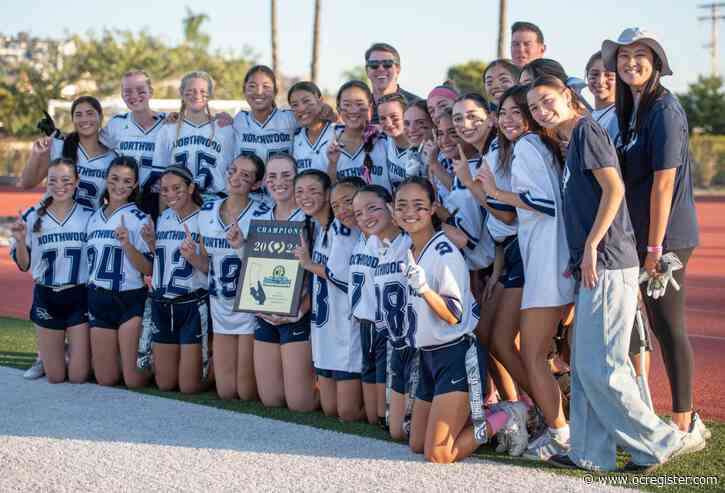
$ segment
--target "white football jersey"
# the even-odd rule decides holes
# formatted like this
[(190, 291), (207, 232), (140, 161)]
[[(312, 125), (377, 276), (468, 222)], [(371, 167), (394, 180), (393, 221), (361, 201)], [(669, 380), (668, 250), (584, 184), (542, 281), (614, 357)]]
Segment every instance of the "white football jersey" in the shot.
[(181, 255), (180, 249), (181, 243), (185, 240), (186, 234), (184, 226), (188, 228), (194, 241), (199, 243), (199, 209), (182, 219), (171, 208), (167, 208), (157, 220), (156, 231), (156, 240), (152, 284), (155, 296), (160, 296), (171, 298), (187, 295), (200, 289), (206, 289), (208, 285), (207, 274), (198, 270)]
[(370, 242), (361, 234), (350, 258), (349, 281), (348, 292), (352, 314), (356, 319), (374, 322), (376, 318), (377, 304), (375, 295), (374, 278), (375, 269), (378, 265), (377, 250), (370, 249), (374, 245), (378, 245), (377, 241)]
[(414, 341), (415, 347), (429, 347), (447, 343), (473, 331), (476, 325), (472, 316), (474, 301), (469, 284), (469, 271), (464, 259), (460, 252), (448, 239), (443, 232), (437, 232), (426, 244), (417, 260), (418, 265), (425, 271), (426, 279), (430, 289), (442, 297), (451, 313), (460, 321), (456, 324), (451, 325), (442, 320), (433, 311), (423, 297), (417, 295), (412, 288), (408, 288), (409, 302), (415, 315), (416, 328), (413, 332), (415, 336)]
[(216, 193), (224, 191), (226, 187), (226, 175), (228, 167), (235, 157), (235, 138), (233, 129), (229, 126), (225, 127), (220, 127), (213, 122), (195, 124), (187, 120), (182, 120), (179, 129), (177, 124), (164, 124), (158, 134), (153, 159), (154, 171), (161, 173), (171, 164), (186, 166), (191, 172), (202, 193)]
[[(35, 282), (47, 286), (55, 287), (70, 285), (86, 284), (88, 277), (88, 263), (85, 255), (86, 235), (86, 228), (93, 211), (76, 203), (63, 221), (58, 220), (49, 209), (42, 217), (41, 228), (39, 232), (31, 231), (38, 217), (36, 207), (32, 207), (25, 212), (22, 217), (27, 226), (25, 243), (30, 253), (30, 271)], [(11, 258), (16, 259), (16, 247), (15, 239), (11, 238)]]
[(415, 148), (406, 148), (402, 149), (398, 147), (393, 138), (385, 136), (385, 140), (388, 174), (394, 191), (406, 177), (406, 170), (410, 165), (411, 159), (414, 159), (413, 155)]
[[(76, 166), (80, 180), (76, 191), (75, 198), (78, 203), (86, 208), (96, 209), (101, 206), (102, 199), (106, 186), (106, 174), (111, 161), (118, 156), (113, 150), (109, 150), (103, 154), (90, 158), (83, 146), (79, 144), (77, 154)], [(64, 140), (60, 138), (52, 138), (50, 157), (53, 160), (62, 157), (62, 152)]]
[[(401, 233), (393, 240), (383, 256), (378, 258), (378, 264), (374, 272), (374, 286), (376, 301), (376, 315), (375, 322), (378, 329), (383, 331), (394, 348), (414, 347), (417, 327), (416, 316), (409, 301), (406, 273), (408, 254), (412, 246), (411, 238), (406, 234)], [(373, 236), (368, 240), (372, 248), (380, 245), (380, 241), (377, 237)]]
[(559, 306), (573, 302), (574, 281), (571, 277), (567, 278), (562, 275), (567, 269), (570, 256), (563, 218), (561, 186), (561, 174), (552, 154), (536, 134), (530, 133), (519, 138), (515, 143), (511, 179), (512, 191), (518, 194), (522, 201), (534, 209), (517, 208), (519, 222), (518, 236), (524, 268), (525, 282), (522, 299), (522, 309), (537, 307), (550, 307)]
[(157, 113), (154, 119), (154, 123), (149, 129), (145, 129), (135, 121), (132, 112), (115, 115), (101, 131), (99, 138), (106, 146), (114, 150), (120, 155), (131, 156), (138, 162), (140, 174), (139, 181), (142, 187), (148, 184), (153, 185), (160, 175), (153, 167), (153, 160), (156, 138), (163, 125), (166, 117), (166, 113)]
[(288, 218), (284, 219), (278, 219), (276, 216), (276, 205), (273, 201), (271, 207), (268, 207), (267, 211), (259, 217), (255, 217), (255, 219), (262, 220), (266, 220), (277, 221), (281, 220), (297, 222), (305, 222), (305, 215), (303, 211), (299, 208), (294, 209), (290, 214)]
[(150, 217), (143, 212), (133, 203), (128, 203), (116, 209), (108, 217), (102, 208), (97, 209), (89, 219), (87, 230), (87, 254), (89, 266), (89, 285), (116, 292), (139, 289), (145, 286), (142, 273), (135, 268), (126, 254), (116, 237), (115, 230), (123, 224), (128, 229), (130, 243), (141, 253), (150, 257), (150, 248), (140, 234), (142, 226), (150, 221)]
[[(470, 270), (478, 270), (488, 267), (493, 262), (495, 255), (495, 247), (492, 239), (485, 225), (488, 215), (486, 210), (482, 207), (471, 193), (455, 175), (450, 193), (443, 200), (443, 205), (453, 216), (454, 225), (464, 233), (468, 239), (467, 245), (463, 249), (463, 253)], [(472, 177), (476, 175), (478, 167), (482, 161), (478, 158), (467, 160)]]
[(348, 295), (348, 282), (351, 255), (360, 233), (349, 229), (341, 224), (338, 220), (333, 220), (326, 231), (321, 230), (320, 226), (316, 223), (312, 259), (314, 263), (325, 265), (327, 280), (313, 275), (311, 340), (313, 360), (316, 367), (322, 369), (360, 373), (362, 365), (362, 353), (359, 330), (352, 320)]
[[(372, 161), (372, 166), (369, 183), (382, 186), (392, 193), (391, 179), (388, 171), (385, 142), (384, 138), (378, 138), (375, 142), (372, 149), (369, 154)], [(366, 153), (363, 150), (362, 144), (358, 149), (352, 150), (340, 149), (340, 154), (337, 165), (337, 171), (336, 175), (338, 180), (345, 177), (354, 176), (364, 178), (363, 166)], [(344, 129), (344, 125), (338, 123), (335, 127), (335, 135), (338, 139)], [(324, 170), (328, 169), (329, 161), (325, 153), (323, 160), (324, 164)]]
[[(497, 187), (501, 191), (512, 192), (511, 181), (511, 166), (506, 169), (499, 165), (499, 147), (498, 140), (494, 140), (486, 157), (489, 168), (494, 176)], [(491, 236), (498, 242), (502, 241), (507, 237), (517, 234), (517, 218), (512, 224), (508, 224), (496, 218), (493, 214), (489, 214), (486, 225)], [(487, 203), (490, 208), (504, 211), (515, 212), (516, 208), (508, 204), (497, 200), (492, 197), (487, 197)]]
[(293, 156), (296, 161), (298, 173), (308, 169), (317, 169), (327, 173), (327, 165), (325, 159), (328, 144), (334, 139), (334, 124), (325, 121), (324, 128), (314, 143), (309, 140), (306, 127), (298, 129), (293, 138)]
[(292, 155), (292, 140), (298, 125), (291, 110), (283, 110), (275, 108), (264, 122), (258, 122), (251, 111), (242, 110), (234, 117), (233, 128), (237, 138), (237, 147), (235, 155), (244, 154), (256, 154), (266, 163), (270, 156), (277, 154), (287, 154)]
[[(254, 314), (250, 313), (237, 312), (233, 310), (241, 268), (242, 261), (226, 239), (231, 224), (224, 225), (221, 216), (221, 207), (226, 198), (203, 203), (198, 220), (199, 230), (209, 259), (208, 287), (210, 299), (210, 306), (214, 328), (214, 332), (236, 331), (240, 330), (244, 333), (253, 333), (256, 323)], [(243, 209), (237, 218), (237, 223), (244, 236), (248, 235), (250, 222), (255, 219), (260, 219), (270, 210), (267, 206), (254, 200), (250, 200), (247, 207)]]

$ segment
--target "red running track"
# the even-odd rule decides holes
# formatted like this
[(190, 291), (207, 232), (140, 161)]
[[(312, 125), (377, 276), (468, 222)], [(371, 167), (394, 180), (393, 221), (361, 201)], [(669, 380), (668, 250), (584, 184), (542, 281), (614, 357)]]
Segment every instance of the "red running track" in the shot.
[[(705, 418), (725, 421), (725, 361), (722, 357), (725, 352), (725, 197), (702, 197), (697, 200), (698, 219), (700, 224), (701, 244), (696, 250), (689, 264), (686, 282), (687, 296), (687, 324), (695, 355), (695, 406)], [(19, 272), (10, 259), (7, 247), (0, 247), (0, 315), (27, 319), (32, 296), (32, 282), (28, 274)], [(669, 387), (659, 352), (657, 348), (652, 361), (651, 380), (650, 384), (655, 405), (659, 411), (666, 412), (672, 408)], [(16, 215), (18, 210), (30, 206), (39, 200), (40, 192), (21, 192), (14, 188), (0, 187), (0, 216)]]

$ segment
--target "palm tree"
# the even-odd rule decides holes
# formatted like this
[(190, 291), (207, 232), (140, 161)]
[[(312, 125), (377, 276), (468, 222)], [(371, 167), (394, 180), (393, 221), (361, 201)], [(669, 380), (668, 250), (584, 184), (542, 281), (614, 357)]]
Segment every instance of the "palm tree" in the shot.
[(276, 0), (270, 0), (271, 14), (271, 38), (272, 60), (272, 68), (276, 76), (279, 82), (279, 72), (277, 48), (278, 47), (277, 24), (277, 4)]
[(312, 58), (311, 65), (311, 81), (316, 84), (319, 70), (319, 52), (320, 30), (320, 14), (321, 0), (315, 0), (314, 7), (313, 36)]
[(186, 17), (182, 20), (183, 24), (184, 38), (185, 42), (199, 49), (205, 49), (209, 46), (210, 38), (209, 36), (201, 31), (201, 26), (205, 21), (209, 20), (209, 16), (207, 14), (199, 13), (195, 13), (186, 6)]
[(506, 58), (506, 48), (507, 18), (507, 0), (499, 0), (499, 26), (498, 37), (497, 58)]

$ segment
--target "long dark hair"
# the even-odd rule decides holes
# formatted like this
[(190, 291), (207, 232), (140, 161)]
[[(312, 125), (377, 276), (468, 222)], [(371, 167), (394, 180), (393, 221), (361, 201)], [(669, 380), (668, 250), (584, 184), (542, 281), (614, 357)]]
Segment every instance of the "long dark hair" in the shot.
[[(367, 169), (370, 176), (372, 176), (373, 166), (373, 162), (370, 154), (372, 151), (377, 140), (377, 132), (373, 131), (370, 131), (370, 126), (368, 121), (368, 126), (365, 130), (364, 128), (362, 149), (365, 154), (363, 161), (363, 167)], [(374, 102), (373, 95), (367, 84), (359, 80), (350, 80), (342, 85), (338, 91), (336, 101), (339, 113), (340, 108), (341, 98), (344, 92), (351, 88), (358, 88), (364, 92), (369, 105), (371, 108)]]
[(187, 187), (194, 184), (194, 189), (191, 196), (192, 202), (198, 206), (203, 205), (203, 199), (198, 186), (193, 182), (193, 177), (187, 167), (177, 165), (173, 165), (166, 168), (164, 172), (162, 173), (161, 178), (167, 174), (171, 174), (182, 178)]
[[(301, 172), (294, 177), (293, 184), (294, 186), (301, 178), (310, 177), (316, 179), (322, 186), (324, 193), (330, 190), (332, 186), (331, 180), (328, 174), (318, 169), (308, 169)], [(304, 228), (306, 233), (305, 235), (311, 252), (313, 243), (314, 228), (312, 226), (312, 219), (310, 215), (305, 215), (305, 224)], [(334, 214), (328, 202), (328, 219), (327, 226), (324, 233), (325, 235), (334, 221)]]
[[(463, 101), (471, 101), (484, 111), (488, 117), (493, 117), (488, 103), (484, 97), (480, 93), (469, 92), (458, 98), (455, 102), (456, 103)], [(496, 137), (496, 133), (493, 127), (491, 128), (486, 136), (481, 152), (482, 155), (486, 153), (489, 149), (491, 144)]]
[[(561, 148), (554, 136), (555, 129), (545, 129), (539, 125), (533, 117), (528, 106), (526, 95), (530, 87), (529, 85), (518, 86), (514, 86), (505, 91), (501, 98), (501, 104), (498, 109), (497, 114), (497, 119), (500, 114), (501, 110), (506, 99), (511, 98), (514, 102), (521, 113), (528, 132), (534, 133), (538, 135), (546, 147), (552, 154), (556, 165), (560, 172), (563, 166), (564, 158)], [(509, 174), (512, 160), (514, 143), (508, 140), (499, 126), (498, 129), (498, 136), (501, 150), (499, 151), (497, 168)]]
[[(393, 201), (404, 187), (410, 185), (415, 185), (423, 189), (428, 197), (432, 205), (437, 202), (437, 194), (434, 186), (427, 178), (420, 176), (410, 176), (405, 179), (398, 187), (393, 198)], [(431, 218), (433, 227), (437, 231), (441, 230), (442, 223), (437, 214), (433, 214)]]
[(636, 112), (634, 129), (630, 129), (630, 123), (634, 109), (634, 100), (631, 89), (621, 78), (617, 70), (615, 68), (616, 80), (615, 106), (620, 132), (618, 139), (618, 143), (625, 146), (630, 140), (632, 136), (637, 134), (647, 114), (655, 102), (668, 92), (660, 83), (663, 63), (655, 51), (650, 49), (653, 57), (653, 71), (649, 79), (644, 85), (639, 103)]
[[(80, 142), (79, 132), (75, 131), (67, 135), (64, 139), (61, 156), (76, 163), (78, 159), (77, 155)], [(99, 131), (103, 120), (103, 111), (100, 102), (95, 98), (91, 96), (80, 96), (72, 102), (71, 109), (71, 119), (78, 105), (85, 103), (91, 106), (99, 115)]]
[[(106, 172), (106, 177), (109, 176), (111, 169), (118, 167), (124, 167), (132, 170), (134, 173), (136, 184), (129, 197), (128, 198), (127, 203), (134, 203), (138, 206), (140, 202), (139, 168), (138, 163), (134, 157), (122, 155), (112, 159)], [(110, 199), (107, 187), (103, 194), (102, 201), (103, 206), (108, 205)]]
[(278, 87), (276, 77), (274, 71), (269, 67), (265, 65), (256, 65), (251, 67), (245, 75), (243, 83), (244, 87), (248, 83), (252, 76), (257, 73), (262, 73), (267, 76), (272, 80), (273, 84), (273, 92), (276, 97), (278, 91)]
[[(36, 213), (37, 218), (32, 228), (32, 232), (36, 233), (41, 231), (42, 224), (42, 217), (46, 214), (54, 199), (49, 193), (40, 203)], [(68, 166), (72, 171), (77, 181), (78, 177), (78, 173), (75, 161), (61, 157), (51, 161), (48, 166), (48, 172), (51, 168), (63, 165)]]

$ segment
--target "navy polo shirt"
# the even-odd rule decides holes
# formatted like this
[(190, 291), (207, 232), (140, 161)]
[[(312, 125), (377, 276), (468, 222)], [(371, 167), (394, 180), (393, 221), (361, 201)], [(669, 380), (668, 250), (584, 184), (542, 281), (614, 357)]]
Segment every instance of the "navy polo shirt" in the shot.
[(626, 196), (637, 241), (637, 251), (644, 253), (647, 247), (650, 221), (650, 198), (655, 172), (668, 169), (676, 168), (676, 174), (670, 215), (663, 242), (664, 251), (668, 251), (695, 247), (698, 243), (698, 227), (694, 201), (687, 117), (678, 100), (668, 92), (654, 103), (645, 116), (638, 133), (632, 135), (627, 143), (622, 146), (622, 171), (626, 188)]
[[(606, 130), (587, 115), (579, 120), (573, 130), (568, 149), (564, 172), (563, 197), (564, 220), (572, 265), (581, 265), (586, 240), (594, 224), (602, 195), (602, 189), (592, 171), (609, 167), (615, 168), (620, 173), (616, 151)], [(635, 238), (627, 207), (627, 202), (623, 200), (612, 223), (598, 246), (598, 269), (614, 270), (639, 266), (635, 243)]]

